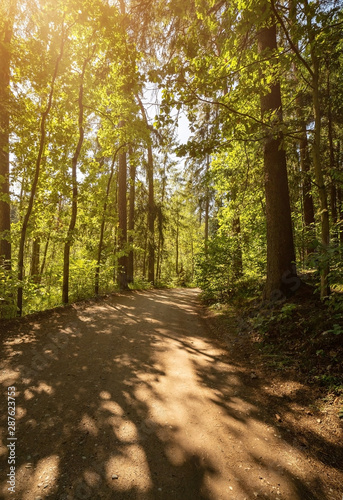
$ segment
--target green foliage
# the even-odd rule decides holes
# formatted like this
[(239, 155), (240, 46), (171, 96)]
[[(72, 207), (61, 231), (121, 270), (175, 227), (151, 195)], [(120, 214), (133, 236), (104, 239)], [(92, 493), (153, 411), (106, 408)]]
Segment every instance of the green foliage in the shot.
[(338, 324), (334, 324), (332, 329), (331, 329), (326, 332), (336, 335), (341, 335), (343, 332), (343, 328), (342, 326)]
[(233, 275), (232, 262), (232, 257), (228, 248), (228, 243), (226, 238), (217, 237), (208, 241), (206, 250), (204, 249), (195, 256), (195, 269), (196, 283), (204, 292), (205, 298), (212, 298), (219, 297), (222, 299), (229, 294), (234, 284), (232, 280)]
[(283, 305), (280, 312), (278, 316), (279, 316), (280, 320), (287, 320), (291, 318), (296, 310), (297, 310), (297, 305), (293, 303), (287, 303)]
[(149, 282), (143, 277), (137, 277), (134, 282), (134, 283), (129, 284), (129, 288), (132, 290), (149, 290), (153, 288), (152, 284)]
[[(289, 183), (297, 257), (302, 267), (319, 272), (315, 276), (318, 288), (320, 271), (330, 264), (330, 283), (343, 288), (341, 234), (342, 229), (341, 162), (343, 91), (341, 75), (342, 46), (339, 22), (342, 13), (329, 5), (296, 3), (294, 12), (283, 10), (280, 14), (290, 32), (285, 37), (279, 21), (279, 48), (258, 53), (257, 34), (271, 12), (259, 2), (223, 2), (205, 1), (138, 4), (127, 3), (125, 17), (114, 2), (107, 4), (100, 0), (23, 2), (14, 23), (15, 31), (11, 48), (11, 188), (13, 272), (1, 271), (1, 316), (16, 315), (14, 300), (18, 284), (15, 274), (20, 233), (30, 194), (39, 147), (42, 113), (46, 108), (57, 57), (64, 39), (63, 55), (55, 79), (37, 188), (28, 228), (25, 249), (24, 309), (26, 313), (60, 304), (63, 253), (72, 207), (71, 162), (80, 134), (78, 99), (82, 71), (85, 66), (83, 94), (84, 114), (84, 139), (77, 167), (78, 211), (72, 244), (70, 279), (71, 300), (93, 296), (98, 257), (100, 269), (99, 285), (102, 292), (114, 291), (118, 260), (117, 153), (123, 147), (136, 165), (136, 203), (130, 243), (121, 253), (134, 252), (135, 274), (133, 287), (147, 287), (147, 215), (146, 146), (152, 143), (154, 154), (155, 249), (156, 283), (168, 286), (187, 286), (196, 282), (208, 298), (225, 300), (239, 294), (252, 295), (261, 291), (261, 280), (266, 276), (266, 205), (264, 192), (263, 147), (267, 129), (276, 117), (267, 113), (261, 120), (260, 95), (266, 95), (274, 83), (281, 81), (284, 114), (283, 145), (287, 151)], [(300, 160), (299, 132), (303, 126), (310, 132), (314, 120), (311, 97), (312, 87), (309, 72), (313, 53), (318, 59), (323, 132), (320, 145), (326, 188), (333, 187), (330, 211), (336, 205), (337, 223), (332, 216), (332, 242), (328, 248), (320, 244), (320, 202), (312, 170), (304, 172)], [(156, 125), (147, 127), (141, 115), (136, 97), (146, 99), (150, 86), (161, 99)], [(307, 175), (309, 179), (317, 220), (311, 229), (305, 228), (302, 189)], [(175, 144), (175, 116), (182, 112), (187, 115), (192, 136), (181, 144)], [(332, 334), (339, 336), (342, 304), (335, 293), (327, 301), (336, 321)], [(38, 275), (31, 276), (33, 239), (40, 240)], [(295, 312), (290, 304), (284, 304), (277, 317), (279, 321), (291, 319)], [(329, 116), (331, 112), (333, 151), (329, 151)], [(310, 156), (314, 147), (311, 132), (307, 151)], [(186, 158), (184, 163), (177, 161), (172, 151)], [(103, 239), (99, 255), (100, 229), (103, 225)], [(312, 18), (306, 23), (307, 11)], [(300, 55), (293, 52), (299, 46)]]
[(16, 315), (16, 300), (15, 300), (18, 283), (16, 275), (13, 271), (9, 272), (7, 269), (0, 265), (0, 319), (5, 319), (10, 318)]

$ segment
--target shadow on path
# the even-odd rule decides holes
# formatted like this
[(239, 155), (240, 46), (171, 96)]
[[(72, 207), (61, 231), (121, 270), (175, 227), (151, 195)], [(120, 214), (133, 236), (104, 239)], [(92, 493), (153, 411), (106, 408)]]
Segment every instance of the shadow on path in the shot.
[[(249, 365), (235, 361), (207, 332), (197, 313), (197, 290), (178, 290), (139, 292), (119, 295), (7, 324), (2, 347), (0, 383), (2, 388), (1, 402), (0, 493), (3, 499), (33, 500), (38, 499), (132, 499), (195, 500), (230, 499), (337, 500), (338, 490), (332, 480), (332, 493), (319, 475), (325, 465), (327, 474), (337, 477), (339, 465), (334, 457), (343, 456), (341, 446), (330, 456), (323, 456), (319, 452), (330, 445), (320, 435), (307, 436), (315, 445), (310, 462), (307, 451), (294, 444), (283, 427), (276, 424), (264, 406), (273, 403), (291, 411), (290, 401), (268, 394), (266, 381), (251, 380)], [(9, 492), (7, 480), (8, 466), (7, 386), (16, 386), (16, 480), (15, 495)]]

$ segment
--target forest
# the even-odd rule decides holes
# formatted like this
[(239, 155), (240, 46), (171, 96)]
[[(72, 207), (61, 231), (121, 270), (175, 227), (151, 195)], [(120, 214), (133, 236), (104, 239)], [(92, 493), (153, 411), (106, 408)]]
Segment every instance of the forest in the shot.
[(0, 8), (0, 318), (15, 317), (113, 291), (148, 287), (199, 286), (208, 300), (225, 301), (242, 290), (259, 294), (273, 304), (290, 296), (305, 282), (310, 282), (315, 293), (341, 310), (343, 231), (343, 147), (342, 143), (343, 95), (343, 14), (341, 1), (193, 0), (2, 0)]
[(343, 0), (0, 0), (0, 384), (2, 392), (0, 411), (0, 498), (27, 500), (135, 499), (140, 500), (336, 500), (342, 497), (343, 467)]

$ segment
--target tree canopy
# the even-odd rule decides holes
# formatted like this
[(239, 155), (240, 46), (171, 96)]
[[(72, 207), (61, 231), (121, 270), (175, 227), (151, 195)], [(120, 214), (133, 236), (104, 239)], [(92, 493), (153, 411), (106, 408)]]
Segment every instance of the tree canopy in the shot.
[[(324, 299), (342, 286), (343, 203), (342, 120), (343, 11), (341, 1), (320, 1), (217, 0), (152, 1), (124, 0), (7, 0), (0, 5), (0, 317), (20, 315), (114, 290), (139, 287), (199, 285), (210, 298), (226, 298), (240, 288), (263, 290), (264, 300), (277, 301), (294, 293), (308, 275)], [(188, 117), (189, 137), (186, 143), (177, 136), (177, 125), (181, 115)]]

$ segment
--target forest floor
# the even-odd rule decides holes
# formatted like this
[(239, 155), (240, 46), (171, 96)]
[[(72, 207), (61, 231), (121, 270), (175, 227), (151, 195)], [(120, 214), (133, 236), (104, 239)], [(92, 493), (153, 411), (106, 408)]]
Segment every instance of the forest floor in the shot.
[[(115, 294), (1, 324), (1, 393), (0, 498), (20, 500), (56, 499), (217, 500), (269, 499), (274, 500), (343, 500), (343, 455), (342, 426), (338, 416), (338, 403), (335, 399), (318, 406), (317, 388), (290, 366), (286, 371), (265, 362), (266, 358), (257, 348), (248, 329), (240, 327), (239, 311), (235, 309), (222, 320), (199, 302), (199, 289), (175, 289)], [(7, 407), (8, 386), (15, 386), (16, 418), (15, 441), (8, 440)], [(8, 442), (15, 443), (15, 493), (8, 492)]]

